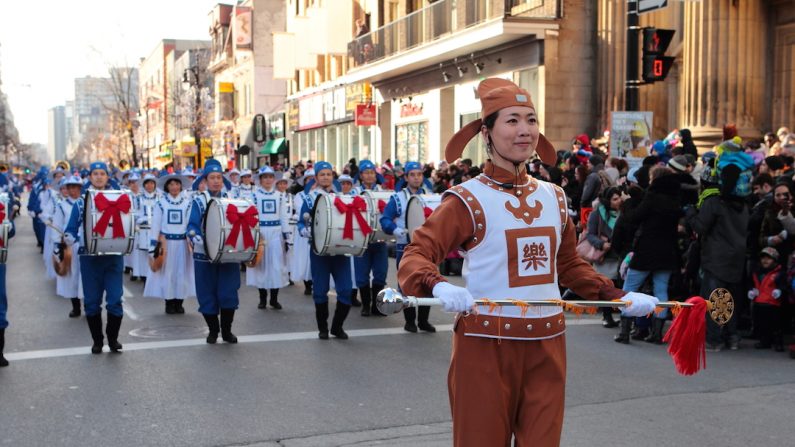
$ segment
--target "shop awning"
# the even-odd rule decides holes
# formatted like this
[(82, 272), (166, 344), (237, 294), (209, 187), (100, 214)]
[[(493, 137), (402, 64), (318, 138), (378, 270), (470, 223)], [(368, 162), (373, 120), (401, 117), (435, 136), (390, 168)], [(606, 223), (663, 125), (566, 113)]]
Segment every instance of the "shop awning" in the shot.
[(259, 151), (259, 155), (263, 155), (276, 154), (283, 149), (286, 145), (285, 138), (277, 138), (275, 139), (269, 140), (263, 145), (261, 150)]

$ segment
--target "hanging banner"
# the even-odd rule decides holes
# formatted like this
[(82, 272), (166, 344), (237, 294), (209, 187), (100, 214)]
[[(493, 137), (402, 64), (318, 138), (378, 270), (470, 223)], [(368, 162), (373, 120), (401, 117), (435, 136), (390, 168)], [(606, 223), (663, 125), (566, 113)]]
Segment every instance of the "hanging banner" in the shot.
[(248, 7), (242, 7), (238, 6), (236, 9), (234, 34), (235, 40), (236, 49), (252, 49), (252, 9)]
[(375, 104), (359, 104), (356, 106), (355, 117), (355, 124), (358, 126), (375, 126), (377, 123), (376, 108)]

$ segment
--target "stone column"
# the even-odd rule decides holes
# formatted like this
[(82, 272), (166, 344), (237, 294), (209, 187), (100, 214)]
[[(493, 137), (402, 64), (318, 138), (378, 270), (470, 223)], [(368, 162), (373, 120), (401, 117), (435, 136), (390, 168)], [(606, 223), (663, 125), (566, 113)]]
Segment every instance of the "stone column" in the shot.
[(766, 32), (765, 7), (763, 0), (713, 0), (700, 2), (686, 2), (684, 6), (684, 56), (680, 82), (679, 119), (679, 128), (690, 128), (697, 143), (708, 146), (721, 140), (722, 128), (726, 123), (735, 123), (742, 137), (759, 137), (766, 115), (764, 79), (765, 75)]

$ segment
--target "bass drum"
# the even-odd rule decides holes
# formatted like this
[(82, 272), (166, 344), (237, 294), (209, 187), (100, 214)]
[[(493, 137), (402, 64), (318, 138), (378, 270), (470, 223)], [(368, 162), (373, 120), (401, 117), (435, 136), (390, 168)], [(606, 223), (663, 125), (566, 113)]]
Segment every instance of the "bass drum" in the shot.
[(240, 214), (251, 208), (256, 209), (249, 201), (240, 199), (214, 198), (209, 201), (204, 217), (203, 225), (205, 253), (212, 263), (234, 263), (249, 262), (256, 256), (260, 238), (258, 213), (256, 223), (247, 230), (244, 226), (240, 231), (249, 231), (253, 240), (253, 246), (245, 247), (243, 234), (239, 234), (234, 246), (226, 243), (227, 239), (233, 228), (233, 224), (227, 219), (227, 211), (230, 205), (235, 206)]
[(366, 200), (370, 202), (369, 207), (375, 221), (373, 236), (371, 242), (395, 242), (397, 238), (393, 235), (389, 235), (382, 230), (380, 220), (384, 210), (394, 192), (392, 191), (369, 191), (369, 190), (362, 193)]
[(407, 236), (410, 243), (412, 235), (415, 230), (423, 225), (427, 218), (441, 203), (442, 199), (442, 195), (438, 194), (425, 194), (423, 195), (415, 195), (410, 198), (408, 202), (405, 214), (405, 224), (407, 231)]
[[(353, 239), (342, 239), (346, 220), (346, 215), (338, 210), (333, 203), (338, 199), (347, 205), (351, 204), (357, 196), (338, 194), (321, 194), (316, 197), (312, 212), (311, 245), (315, 254), (322, 256), (345, 255), (360, 256), (364, 253), (372, 239), (372, 232), (365, 236), (362, 231), (356, 218), (352, 216), (353, 228)], [(375, 225), (375, 215), (371, 212), (371, 202), (364, 199), (367, 209), (360, 214), (372, 230)]]
[[(134, 248), (136, 231), (135, 226), (135, 211), (132, 204), (133, 200), (131, 193), (119, 190), (88, 190), (84, 197), (83, 231), (86, 255), (129, 255)], [(119, 211), (118, 216), (122, 222), (116, 221), (116, 216), (111, 215), (107, 226), (102, 234), (95, 232), (96, 225), (103, 217), (103, 211), (98, 210), (97, 200), (114, 203), (120, 201), (130, 202), (126, 213)], [(114, 237), (114, 226), (120, 223), (123, 228), (123, 237)], [(106, 212), (112, 212), (109, 208)]]

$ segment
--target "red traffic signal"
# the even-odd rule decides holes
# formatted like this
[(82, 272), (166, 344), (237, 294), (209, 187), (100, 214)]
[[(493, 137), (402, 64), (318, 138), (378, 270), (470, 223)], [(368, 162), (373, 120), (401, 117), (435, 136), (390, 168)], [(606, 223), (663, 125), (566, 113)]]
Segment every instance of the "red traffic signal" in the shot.
[(643, 28), (643, 64), (642, 77), (645, 82), (650, 83), (664, 80), (673, 64), (674, 58), (665, 56), (665, 52), (670, 44), (676, 30), (650, 28)]

